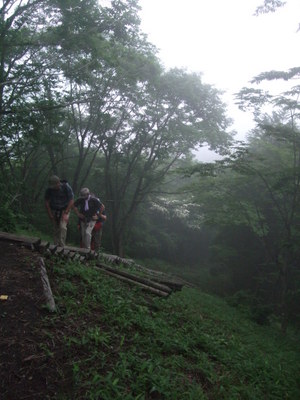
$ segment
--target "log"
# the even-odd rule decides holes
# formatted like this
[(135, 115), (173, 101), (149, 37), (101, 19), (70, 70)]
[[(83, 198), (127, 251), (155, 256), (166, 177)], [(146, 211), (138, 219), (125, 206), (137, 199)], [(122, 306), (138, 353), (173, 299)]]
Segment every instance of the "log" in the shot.
[(40, 266), (41, 276), (43, 287), (44, 292), (46, 300), (46, 303), (50, 311), (52, 312), (56, 311), (56, 307), (54, 298), (52, 292), (51, 288), (46, 269), (45, 264), (43, 258), (40, 258)]
[(57, 250), (58, 246), (53, 244), (50, 244), (49, 249), (51, 253), (51, 254), (55, 254)]
[(118, 256), (104, 253), (101, 253), (101, 257), (110, 262), (118, 265), (123, 264), (129, 266), (135, 265), (133, 260), (132, 259), (128, 259), (122, 258)]
[(87, 256), (88, 261), (89, 260), (93, 260), (97, 258), (97, 254), (94, 250), (90, 250), (90, 251)]
[(21, 236), (5, 232), (0, 232), (0, 239), (5, 240), (11, 241), (24, 244), (36, 246), (37, 245), (41, 242), (41, 239), (34, 237)]
[(150, 269), (146, 267), (134, 263), (134, 261), (130, 259), (124, 259), (117, 256), (103, 253), (102, 252), (101, 257), (107, 260), (116, 264), (121, 264), (131, 266), (138, 271), (140, 271), (146, 275), (145, 279), (148, 279), (155, 282), (168, 287), (175, 291), (180, 290), (185, 286), (190, 287), (196, 287), (193, 284), (175, 276), (168, 275), (164, 272)]
[(109, 271), (103, 268), (97, 267), (93, 267), (100, 271), (108, 275), (125, 282), (136, 285), (149, 292), (153, 294), (157, 295), (161, 297), (166, 297), (170, 294), (169, 293), (157, 289), (153, 287), (148, 286), (139, 282), (135, 280), (130, 279), (115, 273)]
[(64, 251), (64, 248), (62, 247), (57, 247), (57, 248), (54, 254), (57, 255), (62, 255)]
[(113, 268), (101, 263), (97, 263), (96, 265), (109, 271), (116, 274), (123, 276), (127, 278), (141, 283), (147, 285), (145, 286), (150, 286), (157, 289), (165, 292), (170, 293), (172, 292), (171, 288), (166, 285), (163, 285), (157, 282), (154, 282), (150, 280), (136, 275), (130, 274), (127, 272), (114, 268)]
[(69, 250), (65, 248), (64, 249), (62, 255), (64, 257), (69, 258), (69, 256), (70, 250)]
[(101, 253), (101, 257), (105, 258), (108, 261), (112, 263), (119, 263), (119, 259), (120, 259), (118, 256), (114, 255), (107, 254), (103, 253)]
[(34, 250), (39, 251), (39, 247), (41, 243), (41, 239), (39, 238), (37, 241), (32, 244), (32, 245), (34, 248)]
[[(186, 282), (181, 279), (174, 279), (163, 272), (152, 270), (142, 266), (135, 264), (133, 260), (121, 258), (118, 256), (102, 253), (101, 253), (100, 257), (106, 260), (116, 264), (132, 265), (136, 269), (141, 271), (148, 275), (148, 277), (140, 277), (112, 268), (111, 272), (126, 277), (131, 280), (138, 281), (146, 286), (150, 286), (159, 290), (169, 293), (173, 290), (181, 290), (183, 286), (194, 287), (191, 283)], [(82, 261), (96, 259), (98, 256), (97, 252), (82, 248), (69, 246), (61, 247), (51, 244), (35, 237), (26, 237), (4, 232), (0, 232), (0, 239), (16, 242), (28, 246), (32, 249), (34, 249), (45, 255), (59, 255), (63, 257), (74, 259)], [(99, 264), (100, 267), (109, 270), (109, 266)], [(78, 253), (80, 257), (76, 257)]]
[(42, 252), (47, 250), (50, 246), (50, 243), (45, 241), (41, 241), (43, 242), (40, 242), (39, 247), (39, 251), (43, 251)]
[[(73, 256), (73, 261), (77, 261), (75, 262), (80, 261), (81, 257), (80, 254), (76, 253), (75, 254), (74, 258)], [(85, 259), (84, 256), (83, 259)]]
[(73, 260), (76, 254), (76, 252), (70, 251), (68, 255), (68, 258), (71, 260)]
[(83, 255), (89, 255), (91, 252), (91, 250), (83, 248), (71, 246), (64, 246), (64, 249), (69, 251), (76, 252)]
[(97, 253), (94, 251), (89, 249), (77, 247), (71, 246), (64, 246), (64, 254), (72, 254), (75, 252), (79, 254), (84, 256), (87, 259), (94, 259), (97, 257)]
[(180, 282), (174, 280), (174, 281), (167, 280), (165, 279), (161, 279), (153, 278), (155, 282), (156, 282), (162, 285), (166, 285), (174, 291), (179, 291), (183, 288), (184, 284)]
[(143, 266), (136, 264), (133, 263), (132, 265), (135, 269), (144, 273), (152, 280), (161, 284), (166, 285), (173, 289), (174, 290), (181, 290), (183, 286), (192, 287), (196, 288), (196, 285), (184, 280), (181, 278), (177, 276), (173, 276), (168, 274), (164, 272), (153, 270)]

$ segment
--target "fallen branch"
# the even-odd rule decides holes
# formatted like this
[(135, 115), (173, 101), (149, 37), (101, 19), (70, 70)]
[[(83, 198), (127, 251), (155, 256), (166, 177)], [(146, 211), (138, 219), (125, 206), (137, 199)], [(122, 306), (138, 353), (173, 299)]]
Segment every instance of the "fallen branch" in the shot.
[(27, 245), (28, 245), (30, 248), (32, 244), (35, 248), (37, 246), (41, 243), (41, 239), (40, 239), (36, 237), (31, 237), (15, 235), (10, 233), (4, 232), (0, 232), (0, 239), (11, 241)]
[(149, 292), (156, 295), (163, 297), (167, 297), (169, 294), (170, 293), (160, 290), (159, 290), (153, 287), (148, 286), (135, 280), (127, 278), (116, 273), (111, 272), (104, 268), (98, 267), (94, 267), (98, 270), (108, 275), (125, 282), (136, 285)]
[(119, 269), (113, 268), (101, 263), (100, 263), (95, 264), (99, 267), (118, 275), (120, 275), (132, 280), (139, 282), (147, 286), (149, 286), (164, 292), (166, 292), (170, 294), (172, 291), (172, 289), (166, 285), (163, 285), (157, 282), (152, 281), (146, 278), (140, 276), (134, 275)]
[(49, 309), (52, 312), (56, 311), (56, 307), (54, 298), (52, 292), (51, 288), (46, 269), (43, 258), (40, 258), (40, 264), (41, 276), (43, 287), (44, 293), (46, 298), (46, 302)]
[(180, 290), (185, 286), (190, 287), (194, 287), (196, 286), (178, 277), (173, 277), (166, 273), (161, 271), (153, 270), (135, 263), (134, 260), (121, 258), (117, 256), (109, 254), (101, 253), (101, 257), (110, 262), (116, 264), (122, 264), (125, 266), (129, 266), (136, 270), (141, 272), (148, 276), (143, 279), (148, 279), (164, 286), (168, 286), (170, 288), (175, 291)]

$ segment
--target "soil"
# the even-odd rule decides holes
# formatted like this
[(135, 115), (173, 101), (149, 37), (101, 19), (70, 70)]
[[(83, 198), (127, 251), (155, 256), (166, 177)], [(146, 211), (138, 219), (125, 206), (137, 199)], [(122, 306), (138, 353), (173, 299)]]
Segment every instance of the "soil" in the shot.
[[(101, 305), (95, 312), (92, 317), (88, 314), (84, 316), (80, 315), (80, 320), (65, 320), (63, 313), (51, 313), (47, 307), (41, 276), (42, 254), (22, 245), (18, 242), (8, 239), (0, 238), (0, 296), (5, 296), (0, 302), (0, 400), (50, 400), (69, 399), (86, 400), (85, 393), (81, 392), (74, 377), (74, 365), (71, 361), (87, 354), (80, 355), (76, 349), (66, 347), (65, 338), (71, 336), (78, 325), (88, 326), (91, 322), (95, 323), (95, 316), (101, 315)], [(49, 279), (53, 293), (56, 293), (55, 278), (50, 259), (47, 263)], [(151, 304), (151, 300), (145, 292), (145, 301)], [(72, 351), (77, 352), (71, 355)]]
[[(0, 301), (0, 400), (47, 399), (55, 399), (58, 388), (62, 385), (69, 385), (66, 381), (67, 371), (63, 374), (64, 380), (59, 375), (60, 367), (65, 368), (62, 354), (55, 357), (48, 357), (45, 348), (50, 348), (51, 337), (49, 337), (49, 329), (45, 330), (45, 322), (50, 312), (46, 309), (40, 270), (40, 254), (18, 244), (0, 240), (0, 295), (9, 296)], [(54, 336), (55, 332), (52, 326)]]

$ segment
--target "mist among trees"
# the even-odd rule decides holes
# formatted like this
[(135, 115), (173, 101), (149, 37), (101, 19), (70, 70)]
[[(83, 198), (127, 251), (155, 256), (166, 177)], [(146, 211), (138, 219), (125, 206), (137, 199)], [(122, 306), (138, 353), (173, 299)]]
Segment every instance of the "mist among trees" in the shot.
[[(1, 230), (13, 232), (19, 230), (49, 232), (50, 227), (44, 207), (44, 194), (49, 176), (55, 174), (69, 181), (77, 198), (81, 186), (86, 186), (100, 197), (105, 206), (108, 217), (103, 236), (104, 251), (156, 264), (164, 263), (183, 275), (190, 274), (196, 283), (204, 289), (222, 296), (230, 296), (231, 302), (248, 308), (257, 322), (266, 324), (271, 317), (277, 319), (285, 330), (288, 323), (299, 324), (300, 272), (299, 244), (300, 228), (300, 174), (299, 87), (300, 67), (284, 71), (265, 72), (254, 78), (256, 88), (242, 88), (236, 100), (245, 112), (252, 113), (256, 125), (245, 144), (235, 141), (221, 93), (213, 86), (203, 83), (200, 75), (180, 69), (165, 70), (157, 55), (157, 51), (140, 30), (138, 0), (106, 1), (87, 0), (25, 1), (2, 1), (0, 17), (0, 128), (1, 132), (0, 159), (0, 220)], [(275, 96), (260, 89), (260, 83), (280, 79), (294, 82), (290, 90)], [(202, 163), (193, 159), (192, 150), (204, 144), (224, 158), (213, 163)], [(73, 214), (69, 231), (69, 241), (78, 245), (77, 221)], [(273, 11), (281, 2), (266, 2), (257, 13)]]

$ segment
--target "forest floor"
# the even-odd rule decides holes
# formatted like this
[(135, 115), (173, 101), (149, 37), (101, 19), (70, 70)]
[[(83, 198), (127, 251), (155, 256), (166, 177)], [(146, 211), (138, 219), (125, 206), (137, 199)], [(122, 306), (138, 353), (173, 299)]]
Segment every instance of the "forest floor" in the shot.
[[(57, 368), (53, 368), (40, 345), (45, 339), (45, 333), (40, 327), (41, 320), (49, 313), (44, 306), (45, 302), (39, 266), (39, 254), (19, 245), (0, 240), (0, 295), (9, 297), (0, 301), (0, 396), (2, 400), (45, 399), (45, 388), (50, 385), (54, 388), (61, 383), (58, 375), (60, 359), (56, 358)], [(52, 394), (55, 396), (55, 389)]]
[(222, 300), (192, 288), (184, 288), (166, 298), (159, 298), (99, 272), (91, 265), (65, 261), (52, 257), (45, 259), (49, 278), (57, 307), (57, 313), (51, 313), (46, 306), (41, 277), (41, 254), (13, 242), (0, 240), (0, 296), (5, 297), (0, 300), (0, 400), (84, 400), (88, 399), (107, 400), (125, 400), (137, 399), (152, 400), (195, 399), (199, 400), (242, 399), (300, 399), (299, 373), (300, 369), (299, 337), (284, 337), (272, 327), (261, 327), (254, 323)]

